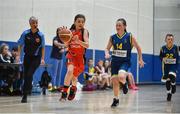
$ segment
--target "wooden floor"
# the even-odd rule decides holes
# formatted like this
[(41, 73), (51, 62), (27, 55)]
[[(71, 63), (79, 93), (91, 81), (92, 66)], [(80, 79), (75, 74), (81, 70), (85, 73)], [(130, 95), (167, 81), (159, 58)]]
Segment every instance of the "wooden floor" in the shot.
[(55, 93), (49, 93), (45, 96), (41, 95), (35, 95), (28, 97), (28, 103), (24, 104), (20, 103), (21, 97), (0, 97), (0, 114), (6, 113), (29, 114), (84, 114), (109, 114), (130, 113), (154, 113), (152, 114), (159, 113), (180, 113), (180, 86), (177, 86), (177, 94), (173, 95), (171, 103), (166, 101), (166, 96), (165, 85), (141, 85), (139, 91), (131, 91), (126, 95), (121, 94), (120, 97), (120, 105), (116, 108), (114, 109), (110, 108), (110, 106), (112, 102), (113, 94), (112, 95), (112, 90), (105, 91), (101, 91), (85, 92), (78, 91), (77, 95), (74, 101), (59, 102), (59, 94)]

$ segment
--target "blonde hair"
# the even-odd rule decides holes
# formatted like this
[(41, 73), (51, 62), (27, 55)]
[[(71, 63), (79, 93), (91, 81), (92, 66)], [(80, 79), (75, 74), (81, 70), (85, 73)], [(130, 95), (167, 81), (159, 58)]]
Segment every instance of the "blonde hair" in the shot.
[(4, 49), (6, 46), (9, 47), (6, 43), (2, 43), (0, 47), (0, 54), (2, 54)]

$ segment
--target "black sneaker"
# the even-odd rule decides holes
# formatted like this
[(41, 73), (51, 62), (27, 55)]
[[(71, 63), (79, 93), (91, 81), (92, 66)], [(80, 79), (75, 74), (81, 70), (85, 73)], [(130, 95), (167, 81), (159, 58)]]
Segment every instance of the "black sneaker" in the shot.
[(171, 92), (173, 95), (176, 91), (176, 85), (172, 85), (172, 89)]
[(127, 83), (125, 83), (122, 88), (123, 89), (123, 93), (126, 94), (128, 93), (128, 88)]
[(162, 76), (161, 81), (162, 82), (166, 82), (167, 78), (167, 76)]
[(68, 95), (68, 100), (73, 100), (75, 97), (77, 89), (76, 87), (71, 87), (70, 90), (69, 97)]
[(111, 108), (114, 108), (118, 106), (119, 104), (119, 99), (114, 98), (113, 101), (112, 106), (111, 104)]
[(22, 103), (27, 103), (27, 95), (23, 95), (21, 102)]
[(42, 91), (43, 95), (46, 95), (46, 88), (42, 88)]
[(171, 101), (172, 94), (170, 93), (168, 93), (167, 96), (167, 101)]
[(62, 92), (61, 99), (60, 97), (59, 101), (66, 101), (67, 96), (67, 92)]

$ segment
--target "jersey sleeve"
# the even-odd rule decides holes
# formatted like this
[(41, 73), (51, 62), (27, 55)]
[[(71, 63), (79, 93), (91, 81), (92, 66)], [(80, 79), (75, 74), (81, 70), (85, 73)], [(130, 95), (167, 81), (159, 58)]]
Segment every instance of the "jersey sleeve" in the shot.
[(24, 45), (24, 43), (26, 32), (24, 31), (21, 35), (18, 41), (17, 41), (19, 45)]
[(45, 38), (43, 33), (41, 39), (42, 37), (42, 41), (41, 44), (42, 48), (45, 48)]

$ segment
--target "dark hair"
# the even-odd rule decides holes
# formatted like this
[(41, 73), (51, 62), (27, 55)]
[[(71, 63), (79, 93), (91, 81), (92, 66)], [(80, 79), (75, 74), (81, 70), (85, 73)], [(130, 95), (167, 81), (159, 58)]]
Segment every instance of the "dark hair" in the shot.
[(93, 58), (89, 58), (87, 61), (87, 63), (89, 63), (91, 59), (93, 62)]
[[(126, 21), (124, 18), (119, 18), (117, 21), (117, 22), (120, 21), (122, 22), (124, 26), (127, 26)], [(127, 32), (126, 28), (124, 31)]]
[[(77, 14), (74, 19), (74, 23), (78, 18), (83, 18), (85, 22), (86, 20), (86, 19), (84, 15), (82, 14)], [(75, 30), (75, 24), (72, 24), (70, 28), (70, 30)]]
[(174, 39), (174, 35), (172, 34), (166, 34), (165, 41), (166, 42), (167, 37), (173, 37)]
[(59, 37), (58, 32), (60, 30), (59, 26), (56, 31), (56, 37), (60, 38)]
[(16, 46), (15, 45), (12, 49), (12, 51), (18, 52), (16, 51), (18, 51), (18, 47)]
[(103, 59), (99, 59), (98, 62), (102, 61), (104, 64), (104, 60)]
[(92, 60), (94, 59), (90, 58), (89, 57), (88, 62), (91, 60)]
[(167, 34), (165, 38), (166, 39), (168, 37), (174, 37), (174, 35), (172, 34)]
[[(84, 15), (82, 14), (77, 14), (74, 19), (74, 23), (78, 18), (83, 18), (85, 22), (86, 20), (86, 19)], [(75, 24), (72, 24), (70, 28), (70, 30), (75, 30), (76, 28)], [(82, 27), (81, 32), (83, 39), (82, 41), (84, 41), (84, 27), (83, 29)], [(84, 61), (86, 61), (86, 57), (84, 53), (83, 57), (84, 59)], [(85, 47), (85, 52), (86, 54), (86, 49)], [(88, 34), (89, 36), (89, 33)]]

